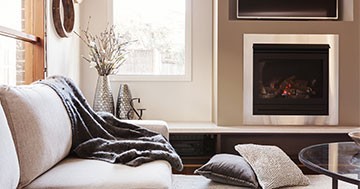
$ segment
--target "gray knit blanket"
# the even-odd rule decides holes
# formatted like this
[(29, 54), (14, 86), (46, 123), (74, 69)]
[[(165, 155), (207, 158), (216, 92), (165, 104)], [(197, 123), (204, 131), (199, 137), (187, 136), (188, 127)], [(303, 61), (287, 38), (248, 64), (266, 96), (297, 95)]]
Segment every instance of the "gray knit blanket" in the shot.
[(112, 163), (120, 163), (132, 166), (137, 166), (150, 161), (159, 160), (165, 160), (169, 162), (174, 169), (178, 170), (182, 170), (183, 166), (182, 162), (180, 158), (166, 138), (160, 134), (139, 126), (123, 122), (109, 113), (96, 113), (90, 106), (81, 92), (76, 86), (71, 79), (60, 76), (54, 76), (37, 82), (47, 85), (53, 89), (60, 97), (70, 117), (72, 129), (72, 152), (78, 157), (83, 158), (100, 160)]

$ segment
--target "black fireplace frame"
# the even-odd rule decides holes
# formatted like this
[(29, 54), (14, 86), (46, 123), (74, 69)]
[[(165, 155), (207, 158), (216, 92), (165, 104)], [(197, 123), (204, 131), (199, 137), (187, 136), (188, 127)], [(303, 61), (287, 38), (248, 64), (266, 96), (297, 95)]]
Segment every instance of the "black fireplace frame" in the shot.
[[(254, 65), (253, 74), (253, 115), (329, 115), (329, 50), (330, 46), (327, 44), (253, 44), (253, 67)], [(269, 58), (281, 60), (288, 60), (286, 59), (294, 60), (295, 55), (297, 60), (302, 60), (321, 61), (323, 69), (322, 80), (322, 98), (318, 99), (291, 99), (287, 98), (277, 99), (263, 99), (259, 97), (259, 91), (255, 82), (255, 81), (259, 81), (259, 73), (257, 73), (259, 62)]]

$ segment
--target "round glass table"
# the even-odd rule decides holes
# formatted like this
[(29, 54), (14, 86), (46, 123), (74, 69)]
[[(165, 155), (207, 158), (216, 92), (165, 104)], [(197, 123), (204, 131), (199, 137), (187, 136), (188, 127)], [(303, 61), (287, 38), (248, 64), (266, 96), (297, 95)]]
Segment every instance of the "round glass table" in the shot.
[(359, 189), (360, 189), (360, 147), (353, 142), (339, 142), (337, 143), (327, 143), (310, 146), (305, 148), (301, 150), (299, 154), (299, 158), (300, 162), (310, 169), (317, 172), (332, 177), (332, 184), (333, 189), (338, 189), (338, 180), (340, 180), (357, 185)]

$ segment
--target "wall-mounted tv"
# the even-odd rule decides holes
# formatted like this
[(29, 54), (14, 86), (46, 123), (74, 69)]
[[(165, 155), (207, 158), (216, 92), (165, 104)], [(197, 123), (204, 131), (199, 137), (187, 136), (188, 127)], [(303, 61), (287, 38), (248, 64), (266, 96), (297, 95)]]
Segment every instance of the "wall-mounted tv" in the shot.
[(338, 19), (338, 0), (237, 0), (237, 18), (240, 19)]

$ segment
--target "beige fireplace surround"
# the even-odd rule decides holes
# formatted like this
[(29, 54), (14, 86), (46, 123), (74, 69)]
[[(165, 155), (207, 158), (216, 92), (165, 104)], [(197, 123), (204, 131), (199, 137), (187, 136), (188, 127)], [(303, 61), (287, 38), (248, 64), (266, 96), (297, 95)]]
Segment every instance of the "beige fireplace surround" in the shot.
[[(243, 57), (244, 66), (243, 73), (243, 84), (244, 88), (243, 93), (243, 104), (244, 102), (243, 121), (243, 125), (337, 125), (338, 123), (339, 112), (338, 107), (339, 79), (339, 75), (338, 71), (339, 67), (339, 52), (338, 48), (339, 44), (339, 39), (338, 35), (332, 34), (244, 34), (243, 51), (244, 56)], [(290, 116), (268, 115), (253, 115), (252, 111), (253, 107), (253, 85), (252, 87), (253, 79), (253, 43), (274, 44), (327, 44), (330, 46), (329, 53), (329, 115), (323, 116), (308, 116), (300, 115)]]

